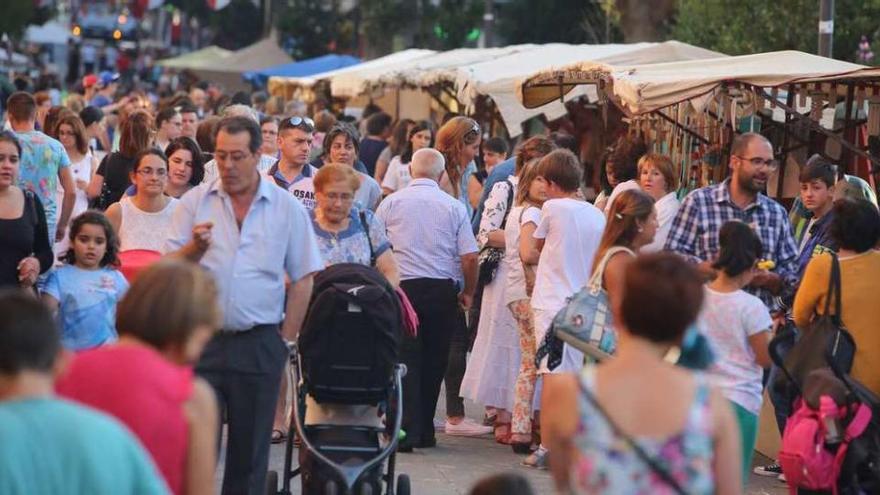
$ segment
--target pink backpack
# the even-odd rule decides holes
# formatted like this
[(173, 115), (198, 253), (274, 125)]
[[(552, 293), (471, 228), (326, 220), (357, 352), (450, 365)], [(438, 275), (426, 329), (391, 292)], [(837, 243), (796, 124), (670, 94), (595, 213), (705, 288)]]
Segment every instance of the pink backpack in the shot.
[(838, 495), (837, 482), (850, 442), (864, 432), (872, 417), (871, 409), (864, 404), (853, 406), (855, 413), (849, 423), (841, 434), (840, 444), (836, 453), (826, 447), (829, 425), (846, 418), (849, 412), (847, 407), (841, 407), (828, 395), (821, 395), (819, 410), (811, 409), (801, 398), (797, 400), (795, 413), (788, 419), (782, 439), (782, 445), (779, 455), (779, 462), (785, 475), (791, 495), (795, 495), (798, 488), (814, 490), (831, 490), (834, 495)]

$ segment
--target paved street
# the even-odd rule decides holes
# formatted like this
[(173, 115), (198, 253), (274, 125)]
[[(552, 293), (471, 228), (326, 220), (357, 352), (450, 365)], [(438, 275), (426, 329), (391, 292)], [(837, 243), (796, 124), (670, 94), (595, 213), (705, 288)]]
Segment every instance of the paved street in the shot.
[[(491, 474), (509, 471), (520, 473), (528, 478), (536, 494), (554, 494), (552, 481), (548, 472), (526, 468), (520, 465), (522, 457), (513, 453), (509, 447), (496, 444), (490, 436), (479, 438), (453, 437), (438, 433), (438, 447), (431, 449), (417, 449), (414, 453), (398, 455), (397, 473), (408, 473), (412, 480), (412, 493), (420, 495), (466, 495), (473, 484), (480, 479)], [(774, 479), (752, 475), (746, 493), (750, 495), (784, 495), (788, 493), (784, 484)], [(271, 453), (270, 468), (281, 471), (284, 460), (284, 445), (273, 445)], [(480, 417), (480, 409), (472, 403), (466, 403), (467, 415), (475, 419)], [(299, 483), (297, 479), (293, 484), (293, 494), (300, 494)], [(438, 418), (445, 410), (441, 395), (441, 402), (438, 406)], [(756, 455), (755, 463), (764, 463), (766, 459)], [(218, 485), (222, 475), (222, 460), (218, 473)]]

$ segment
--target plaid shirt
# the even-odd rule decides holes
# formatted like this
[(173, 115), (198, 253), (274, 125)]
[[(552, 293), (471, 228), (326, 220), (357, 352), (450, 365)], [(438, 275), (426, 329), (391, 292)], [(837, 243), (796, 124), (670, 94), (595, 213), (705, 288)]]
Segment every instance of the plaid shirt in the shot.
[[(684, 200), (674, 220), (665, 246), (666, 250), (678, 252), (695, 263), (715, 259), (720, 251), (718, 234), (725, 221), (740, 220), (750, 225), (756, 231), (763, 245), (763, 258), (775, 261), (776, 265), (774, 270), (783, 280), (783, 297), (797, 286), (797, 259), (798, 253), (786, 212), (782, 206), (763, 194), (758, 194), (756, 201), (743, 210), (731, 201), (729, 189), (729, 178), (722, 183), (693, 191)], [(759, 297), (770, 310), (778, 309), (779, 305), (772, 294), (765, 289), (746, 288), (747, 291)]]

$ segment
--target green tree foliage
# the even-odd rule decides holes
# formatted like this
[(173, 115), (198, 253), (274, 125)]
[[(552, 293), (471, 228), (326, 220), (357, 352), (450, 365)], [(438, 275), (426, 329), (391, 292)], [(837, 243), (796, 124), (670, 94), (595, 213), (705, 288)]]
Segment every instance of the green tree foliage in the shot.
[[(792, 49), (813, 53), (817, 50), (819, 2), (815, 0), (678, 0), (678, 10), (670, 35), (675, 39), (732, 55)], [(880, 0), (835, 0), (835, 13), (833, 55), (835, 59), (854, 60), (859, 38), (865, 34), (874, 39), (880, 24)]]
[(409, 0), (361, 0), (358, 7), (360, 11), (363, 35), (367, 44), (374, 53), (390, 53), (393, 49), (393, 36), (406, 30), (417, 16), (417, 2)]
[(425, 9), (422, 15), (426, 18), (434, 21), (431, 27), (434, 36), (427, 36), (429, 42), (426, 48), (433, 48), (445, 50), (459, 48), (469, 44), (473, 45), (472, 33), (482, 27), (483, 4), (482, 0), (440, 0), (439, 5), (435, 7), (424, 5)]
[(216, 33), (213, 42), (217, 45), (227, 49), (239, 49), (255, 42), (259, 39), (262, 31), (262, 18), (260, 10), (249, 0), (232, 0), (229, 5), (215, 13), (211, 19), (211, 23), (215, 28)]
[(617, 29), (606, 29), (606, 24), (611, 27), (610, 23), (606, 23), (607, 8), (601, 1), (568, 0), (512, 0), (499, 5), (497, 19), (498, 32), (509, 44), (530, 43), (603, 43), (613, 41), (618, 35)]
[(0, 16), (0, 33), (5, 33), (13, 38), (17, 38), (22, 35), (34, 16), (35, 9), (33, 0), (6, 0), (3, 2), (2, 13)]
[(355, 43), (354, 29), (351, 17), (340, 14), (339, 0), (328, 1), (324, 0), (288, 0), (284, 2), (279, 0), (276, 4), (276, 25), (282, 35), (292, 41), (293, 52), (292, 56), (297, 60), (319, 56), (332, 52), (346, 52), (354, 49)]

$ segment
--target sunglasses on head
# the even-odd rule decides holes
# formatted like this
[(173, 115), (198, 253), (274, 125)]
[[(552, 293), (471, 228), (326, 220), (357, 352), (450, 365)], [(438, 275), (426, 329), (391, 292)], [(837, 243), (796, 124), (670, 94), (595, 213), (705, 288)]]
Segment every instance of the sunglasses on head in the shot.
[(469, 134), (480, 134), (481, 130), (480, 125), (476, 122), (474, 122), (472, 128), (466, 133)]
[(314, 130), (315, 124), (313, 120), (307, 117), (293, 116), (288, 119), (289, 125), (293, 127), (306, 126)]

